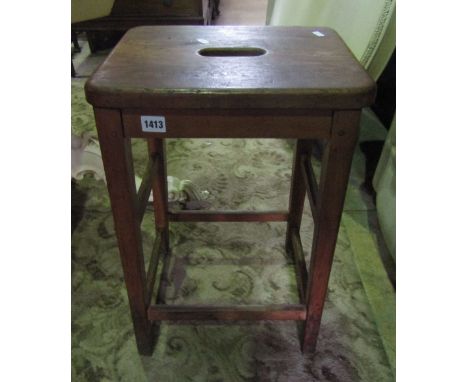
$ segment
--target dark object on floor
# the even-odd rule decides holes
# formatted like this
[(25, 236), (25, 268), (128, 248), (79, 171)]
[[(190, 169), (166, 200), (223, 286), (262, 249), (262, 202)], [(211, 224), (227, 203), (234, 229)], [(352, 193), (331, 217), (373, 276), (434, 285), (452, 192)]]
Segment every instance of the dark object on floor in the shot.
[(71, 33), (71, 40), (73, 44), (74, 48), (74, 53), (78, 53), (81, 52), (81, 48), (78, 41), (78, 36), (77, 32), (73, 31)]
[(81, 31), (86, 32), (91, 52), (94, 53), (98, 50), (112, 48), (120, 39), (127, 30), (137, 26), (150, 25), (210, 25), (214, 14), (219, 15), (219, 4), (220, 0), (211, 0), (207, 1), (199, 0), (116, 0), (109, 16), (96, 19), (79, 22), (72, 24), (72, 31), (76, 32)]
[(84, 206), (87, 196), (86, 194), (77, 187), (76, 183), (73, 179), (71, 182), (71, 232), (73, 233), (76, 228), (83, 217), (84, 211)]
[(71, 40), (73, 44), (73, 48), (71, 62), (71, 76), (74, 77), (76, 76), (76, 73), (73, 62), (73, 54), (81, 52), (81, 48), (78, 41), (78, 33), (75, 31), (71, 31)]
[(375, 103), (371, 108), (375, 113), (388, 131), (389, 129), (395, 114), (396, 104), (396, 51), (395, 49), (381, 76), (377, 81), (377, 95)]
[(385, 141), (365, 141), (360, 143), (359, 146), (361, 150), (365, 157), (365, 178), (362, 187), (366, 193), (372, 195), (374, 203), (375, 204), (376, 193), (373, 187), (372, 182), (378, 162), (380, 158), (384, 142)]
[(212, 17), (213, 19), (218, 16), (220, 15), (219, 4), (220, 4), (220, 0), (213, 0), (214, 4), (213, 13)]

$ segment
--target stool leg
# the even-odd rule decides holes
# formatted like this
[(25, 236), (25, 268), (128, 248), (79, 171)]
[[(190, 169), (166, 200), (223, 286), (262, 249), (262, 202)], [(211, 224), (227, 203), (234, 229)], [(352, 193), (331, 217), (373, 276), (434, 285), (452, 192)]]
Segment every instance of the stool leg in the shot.
[(307, 295), (307, 315), (305, 325), (303, 341), (303, 351), (311, 351), (315, 350), (328, 283), (344, 202), (354, 149), (358, 138), (360, 111), (334, 112), (331, 138), (327, 145), (323, 156), (319, 188), (319, 196), (317, 212), (317, 219), (314, 223), (314, 235), (311, 256)]
[(167, 260), (170, 251), (169, 240), (168, 207), (168, 197), (167, 174), (165, 150), (165, 143), (164, 139), (150, 138), (152, 139), (148, 139), (148, 145), (149, 155), (153, 157), (155, 156), (159, 157), (157, 172), (157, 176), (153, 180), (152, 186), (153, 196), (153, 201), (156, 231), (159, 232), (161, 240), (164, 240), (164, 250), (162, 262), (161, 279), (155, 302), (158, 304), (164, 303), (164, 297), (168, 282), (167, 268), (168, 264)]
[(137, 197), (131, 150), (130, 139), (123, 136), (123, 129), (120, 112), (116, 110), (95, 108), (94, 110), (103, 161), (114, 220), (115, 231), (117, 238), (133, 323), (137, 346), (140, 354), (151, 355), (154, 343), (153, 326), (147, 317), (147, 308), (145, 300), (147, 292), (146, 279), (140, 227), (137, 210)]
[(153, 181), (152, 185), (153, 195), (153, 201), (155, 217), (155, 223), (157, 231), (163, 234), (162, 236), (165, 240), (165, 245), (166, 253), (169, 249), (168, 213), (168, 198), (167, 175), (165, 149), (165, 143), (163, 139), (150, 138), (152, 139), (148, 139), (148, 148), (150, 156), (159, 156), (159, 165), (157, 169), (157, 176)]
[(293, 166), (292, 171), (290, 191), (289, 210), (289, 216), (287, 226), (285, 247), (287, 252), (292, 252), (291, 231), (296, 228), (299, 230), (301, 225), (305, 196), (306, 192), (305, 187), (304, 180), (301, 173), (301, 156), (311, 151), (313, 141), (309, 140), (297, 140), (294, 152)]

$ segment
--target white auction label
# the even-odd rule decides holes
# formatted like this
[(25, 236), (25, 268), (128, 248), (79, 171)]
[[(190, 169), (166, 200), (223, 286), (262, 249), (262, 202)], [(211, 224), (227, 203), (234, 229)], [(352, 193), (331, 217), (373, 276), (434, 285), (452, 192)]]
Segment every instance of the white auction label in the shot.
[(141, 116), (141, 121), (142, 131), (149, 132), (158, 133), (162, 133), (166, 132), (165, 116)]

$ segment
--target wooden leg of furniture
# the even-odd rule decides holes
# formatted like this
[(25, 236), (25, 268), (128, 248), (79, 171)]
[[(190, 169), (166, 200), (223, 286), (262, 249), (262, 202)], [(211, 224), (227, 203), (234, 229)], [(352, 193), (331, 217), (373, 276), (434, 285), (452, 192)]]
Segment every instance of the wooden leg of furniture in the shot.
[[(301, 163), (304, 156), (308, 156), (312, 148), (313, 140), (296, 140), (293, 160), (289, 201), (288, 219), (286, 235), (285, 248), (288, 255), (292, 257), (294, 264), (298, 294), (300, 303), (305, 304), (307, 281), (308, 276), (302, 246), (300, 239), (300, 229), (306, 192), (306, 187), (305, 180), (301, 171)], [(299, 338), (302, 338), (304, 334), (304, 321), (297, 321), (297, 329)]]
[(161, 234), (161, 238), (166, 242), (164, 244), (167, 251), (169, 248), (168, 213), (168, 198), (167, 177), (165, 149), (165, 143), (163, 139), (158, 139), (154, 138), (152, 139), (148, 139), (149, 156), (154, 160), (156, 156), (158, 160), (157, 162), (156, 175), (153, 179), (152, 185), (153, 195), (153, 202), (155, 217), (155, 223), (157, 231)]
[(328, 142), (323, 156), (319, 187), (318, 203), (314, 223), (314, 233), (306, 298), (307, 310), (303, 341), (303, 352), (315, 350), (327, 289), (340, 222), (354, 149), (358, 138), (360, 111), (341, 111), (334, 113), (331, 137)]
[(134, 328), (137, 346), (140, 354), (148, 355), (152, 353), (154, 340), (152, 323), (147, 319), (147, 305), (146, 300), (147, 292), (146, 275), (143, 255), (137, 197), (131, 150), (130, 139), (123, 136), (123, 129), (120, 110), (94, 108), (94, 109), (102, 156), (112, 208), (116, 233)]
[(286, 240), (285, 247), (287, 252), (292, 253), (292, 234), (294, 230), (299, 231), (301, 225), (303, 209), (306, 192), (305, 182), (301, 172), (301, 165), (302, 157), (309, 154), (312, 147), (312, 140), (297, 140), (295, 147), (294, 154), (291, 180), (289, 206), (289, 215), (286, 234)]
[(165, 291), (168, 282), (167, 277), (167, 268), (168, 264), (167, 260), (170, 252), (169, 237), (168, 197), (167, 174), (165, 147), (165, 143), (164, 139), (150, 138), (148, 142), (149, 155), (153, 160), (157, 159), (156, 166), (156, 173), (152, 183), (154, 213), (156, 230), (159, 234), (161, 246), (160, 254), (163, 266), (161, 273), (161, 277), (156, 297), (156, 303), (163, 303)]

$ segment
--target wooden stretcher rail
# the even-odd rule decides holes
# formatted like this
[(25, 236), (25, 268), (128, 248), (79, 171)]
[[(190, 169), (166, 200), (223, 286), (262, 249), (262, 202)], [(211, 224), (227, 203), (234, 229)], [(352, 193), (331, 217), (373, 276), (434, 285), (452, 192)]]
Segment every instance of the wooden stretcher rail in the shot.
[(297, 282), (300, 299), (301, 303), (305, 303), (307, 286), (308, 274), (302, 245), (297, 227), (291, 230), (292, 252), (294, 262)]
[(148, 308), (148, 319), (152, 321), (167, 320), (202, 320), (215, 321), (248, 320), (305, 320), (306, 314), (306, 309), (304, 304), (285, 304), (283, 305), (257, 305), (235, 306), (185, 305), (153, 305)]
[(288, 220), (288, 211), (261, 211), (263, 212), (255, 211), (183, 211), (171, 212), (171, 210), (168, 214), (170, 221), (177, 222), (259, 222), (274, 221), (283, 222)]
[(156, 278), (160, 256), (164, 256), (167, 250), (165, 247), (165, 238), (164, 240), (165, 233), (161, 231), (161, 234), (156, 238), (154, 242), (150, 260), (148, 267), (146, 278), (147, 284), (147, 289), (146, 304), (149, 305), (151, 301), (151, 298), (153, 294), (154, 286)]
[(149, 158), (146, 166), (142, 181), (137, 193), (138, 203), (138, 207), (137, 211), (139, 220), (141, 222), (143, 218), (151, 191), (152, 181), (155, 177), (157, 172), (159, 157), (155, 156), (153, 159)]
[(305, 184), (310, 206), (312, 211), (312, 214), (314, 221), (317, 221), (317, 217), (318, 195), (319, 195), (318, 190), (318, 186), (314, 172), (311, 163), (311, 159), (310, 155), (302, 155), (301, 160), (301, 172), (304, 179)]

